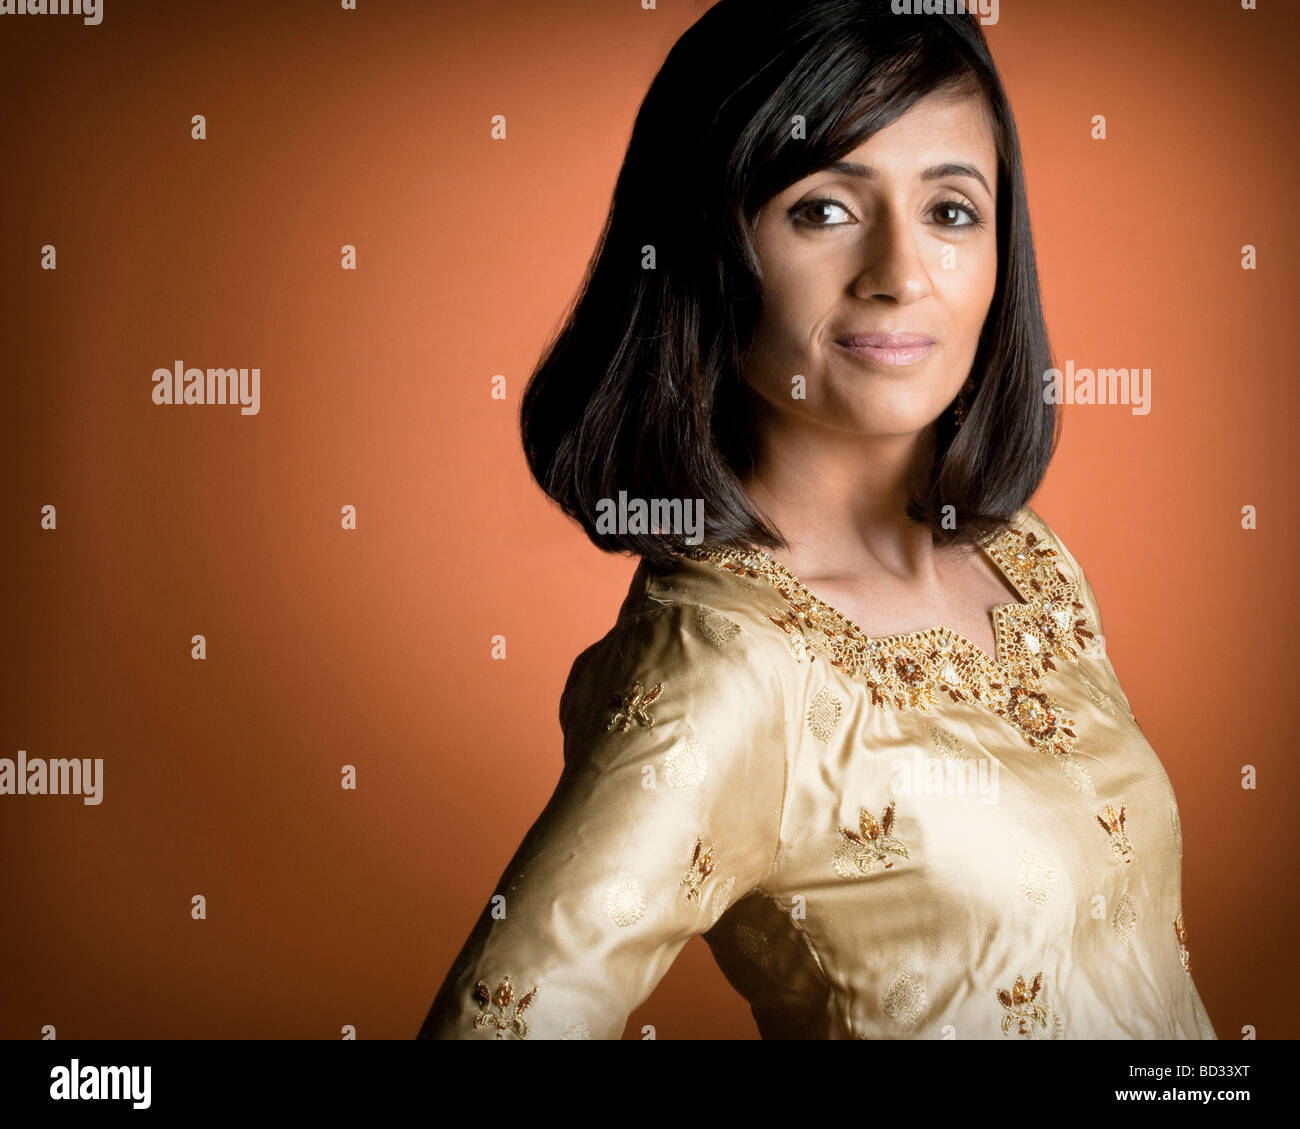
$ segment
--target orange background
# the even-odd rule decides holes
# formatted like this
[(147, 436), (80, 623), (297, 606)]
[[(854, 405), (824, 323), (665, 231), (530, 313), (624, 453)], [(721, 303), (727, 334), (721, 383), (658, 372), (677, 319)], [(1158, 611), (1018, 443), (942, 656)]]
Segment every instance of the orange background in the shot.
[[(560, 768), (559, 695), (572, 658), (611, 626), (635, 562), (599, 553), (530, 482), (518, 445), (516, 410), (526, 377), (570, 301), (598, 235), (638, 103), (672, 43), (708, 6), (683, 0), (457, 3), (149, 3), (108, 0), (98, 28), (71, 17), (0, 16), (4, 221), (0, 226), (6, 653), (0, 756), (104, 758), (104, 799), (0, 796), (0, 1037), (72, 1037), (308, 1037), (410, 1038), (510, 856), (550, 793)], [(1006, 1), (988, 34), (1021, 128), (1048, 319), (1058, 363), (1153, 369), (1153, 411), (1067, 406), (1063, 444), (1034, 504), (1082, 562), (1100, 600), (1109, 652), (1144, 730), (1171, 775), (1183, 813), (1185, 911), (1194, 976), (1221, 1038), (1298, 1036), (1292, 864), (1297, 854), (1295, 719), (1294, 349), (1296, 14), (1279, 3)], [(754, 1022), (697, 937), (627, 1027), (627, 1037), (756, 1037)], [(153, 405), (151, 372), (175, 363), (261, 368), (262, 411)], [(340, 789), (341, 765), (357, 765), (359, 790)], [(57, 532), (38, 528), (43, 505), (57, 505)], [(343, 244), (357, 246), (358, 271), (339, 269)], [(189, 658), (193, 633), (208, 637), (207, 661)], [(1258, 506), (1259, 531), (1240, 530), (1245, 504)], [(39, 269), (43, 244), (57, 246), (58, 270)], [(1244, 243), (1258, 246), (1259, 269), (1240, 269)], [(190, 140), (194, 113), (207, 115), (208, 140)], [(1095, 113), (1107, 115), (1109, 140), (1089, 138)], [(208, 919), (190, 920), (193, 894), (207, 896)], [(495, 633), (508, 637), (507, 661), (489, 658)], [(346, 504), (358, 507), (358, 531), (339, 528)], [(507, 377), (508, 399), (489, 397), (493, 374)], [(507, 141), (488, 135), (496, 113), (507, 116)], [(1258, 790), (1240, 788), (1245, 764), (1258, 767)]]

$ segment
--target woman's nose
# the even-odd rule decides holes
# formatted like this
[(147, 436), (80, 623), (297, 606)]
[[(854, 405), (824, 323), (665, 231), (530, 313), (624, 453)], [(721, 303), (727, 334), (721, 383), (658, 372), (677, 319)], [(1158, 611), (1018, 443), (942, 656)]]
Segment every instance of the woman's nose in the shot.
[(854, 292), (858, 297), (891, 299), (899, 304), (909, 304), (930, 293), (931, 287), (930, 275), (922, 255), (915, 232), (902, 215), (895, 211), (880, 213), (863, 246), (863, 259), (853, 285)]

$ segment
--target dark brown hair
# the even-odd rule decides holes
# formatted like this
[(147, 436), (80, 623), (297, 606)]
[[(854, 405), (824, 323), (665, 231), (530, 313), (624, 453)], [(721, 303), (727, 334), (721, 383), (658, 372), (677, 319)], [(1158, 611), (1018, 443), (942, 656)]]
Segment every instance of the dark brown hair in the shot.
[[(955, 429), (951, 408), (936, 421), (934, 472), (908, 506), (913, 519), (931, 524), (937, 544), (977, 542), (997, 531), (1035, 493), (1056, 446), (1060, 416), (1041, 391), (1051, 354), (1041, 308), (1020, 151), (1012, 113), (975, 15), (895, 15), (888, 0), (720, 0), (676, 42), (640, 106), (601, 237), (577, 299), (522, 395), (520, 422), (525, 456), (540, 486), (603, 550), (632, 552), (664, 565), (686, 547), (683, 532), (599, 533), (595, 524), (603, 498), (704, 499), (704, 545), (784, 545), (780, 532), (759, 516), (740, 482), (750, 465), (751, 438), (741, 373), (760, 311), (761, 281), (751, 227), (762, 205), (782, 190), (848, 154), (926, 95), (941, 90), (982, 92), (993, 123), (998, 159), (996, 288), (972, 366), (963, 427)], [(954, 507), (956, 529), (940, 524), (945, 505)], [(806, 123), (806, 137), (791, 137), (796, 115)]]

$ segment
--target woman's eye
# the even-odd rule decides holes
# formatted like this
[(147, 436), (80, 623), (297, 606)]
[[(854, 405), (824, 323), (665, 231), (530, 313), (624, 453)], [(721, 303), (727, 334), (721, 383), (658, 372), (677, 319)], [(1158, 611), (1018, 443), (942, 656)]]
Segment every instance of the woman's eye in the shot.
[[(846, 206), (834, 199), (822, 198), (808, 201), (792, 210), (791, 214), (797, 222), (809, 227), (821, 227), (838, 226), (850, 222), (856, 222)], [(828, 210), (831, 218), (829, 222), (821, 222), (821, 218), (826, 217)], [(836, 212), (847, 218), (834, 219)]]
[(943, 202), (935, 206), (931, 213), (938, 219), (941, 226), (955, 227), (972, 226), (978, 226), (981, 222), (980, 216), (971, 205), (953, 200)]

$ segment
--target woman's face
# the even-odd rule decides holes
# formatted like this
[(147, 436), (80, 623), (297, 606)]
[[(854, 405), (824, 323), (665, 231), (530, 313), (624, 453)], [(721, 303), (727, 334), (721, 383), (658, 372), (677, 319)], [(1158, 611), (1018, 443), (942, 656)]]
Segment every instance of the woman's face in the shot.
[(744, 375), (753, 391), (782, 414), (865, 437), (920, 433), (948, 407), (968, 377), (996, 283), (997, 261), (996, 215), (997, 157), (993, 133), (980, 96), (929, 95), (843, 160), (854, 167), (829, 167), (797, 182), (765, 204), (756, 220), (756, 246), (762, 270), (762, 313)]

